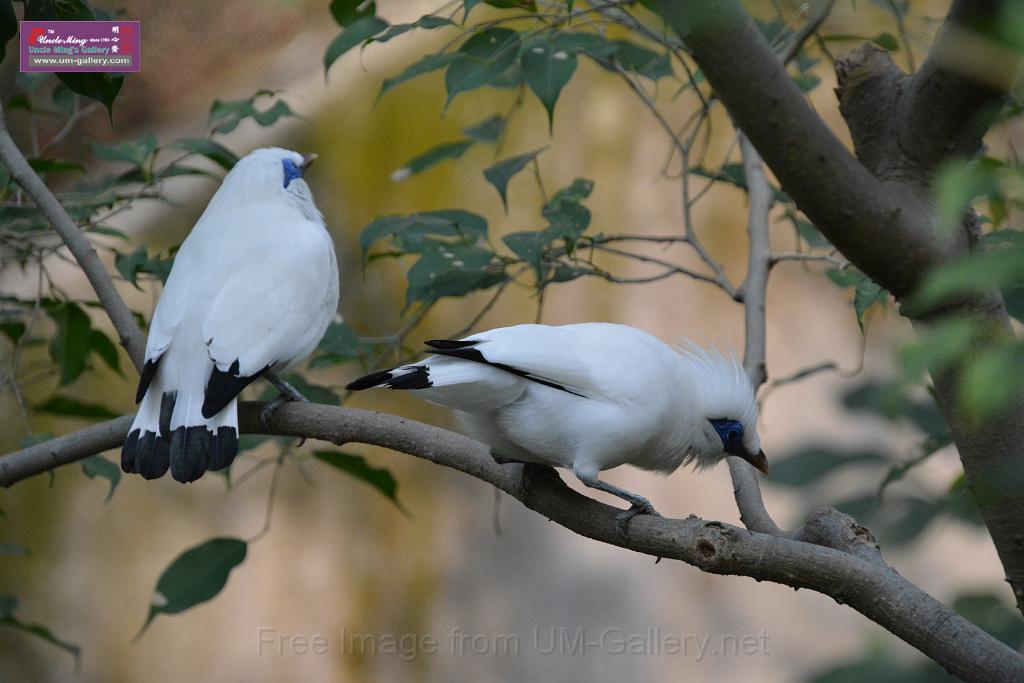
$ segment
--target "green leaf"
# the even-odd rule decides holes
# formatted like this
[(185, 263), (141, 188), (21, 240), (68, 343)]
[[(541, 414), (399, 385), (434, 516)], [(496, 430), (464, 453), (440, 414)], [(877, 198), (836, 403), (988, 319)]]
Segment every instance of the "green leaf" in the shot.
[(36, 410), (57, 415), (94, 419), (113, 419), (119, 414), (99, 404), (79, 402), (78, 400), (62, 396), (54, 396), (47, 401), (36, 406)]
[(120, 366), (119, 355), (118, 351), (111, 340), (101, 331), (93, 329), (90, 335), (90, 344), (92, 351), (102, 359), (106, 365), (119, 374), (123, 376)]
[(880, 286), (869, 279), (865, 278), (856, 285), (854, 297), (854, 307), (858, 324), (862, 332), (864, 331), (864, 315), (869, 308), (877, 302), (883, 302), (887, 300), (888, 292)]
[(519, 155), (502, 160), (485, 170), (484, 175), (485, 179), (496, 188), (507, 212), (507, 186), (510, 179), (522, 170), (548, 147), (544, 147), (525, 154)]
[(6, 53), (6, 45), (12, 38), (18, 34), (19, 27), (18, 20), (13, 8), (12, 0), (0, 0), (0, 64), (4, 60)]
[(528, 231), (511, 233), (503, 237), (503, 241), (513, 253), (534, 269), (539, 281), (543, 281), (543, 255), (551, 242), (551, 236), (544, 230), (539, 231)]
[(390, 177), (392, 181), (399, 182), (428, 169), (445, 160), (459, 158), (470, 148), (475, 144), (475, 140), (461, 140), (453, 142), (441, 144), (413, 158), (400, 168), (395, 170)]
[(25, 546), (19, 543), (0, 543), (0, 556), (10, 557), (11, 556), (26, 556), (30, 555), (29, 549)]
[(433, 15), (425, 15), (413, 23), (394, 25), (390, 26), (386, 31), (374, 37), (374, 42), (386, 42), (398, 36), (415, 29), (432, 29), (449, 26), (453, 26), (456, 24), (447, 18)]
[(614, 58), (623, 68), (634, 72), (649, 79), (654, 80), (673, 75), (669, 54), (656, 52), (626, 40), (612, 40), (612, 44), (615, 48)]
[(519, 34), (510, 28), (494, 27), (485, 30), (470, 37), (457, 52), (459, 58), (449, 64), (445, 77), (449, 103), (457, 94), (475, 89), (493, 82), (515, 62), (519, 53), (520, 43)]
[(464, 129), (463, 133), (474, 140), (492, 144), (496, 143), (505, 129), (506, 124), (506, 120), (502, 115), (495, 114), (479, 123)]
[(222, 145), (207, 138), (183, 138), (174, 142), (173, 146), (186, 151), (204, 156), (227, 170), (231, 170), (239, 159), (234, 153)]
[(790, 217), (795, 229), (801, 238), (811, 247), (825, 247), (831, 244), (818, 229), (810, 222), (796, 217), (795, 215), (791, 215)]
[(872, 38), (870, 40), (880, 47), (891, 52), (897, 52), (900, 48), (899, 43), (895, 36), (887, 32), (883, 32)]
[(51, 358), (60, 369), (59, 378), (59, 386), (65, 386), (79, 377), (86, 367), (86, 362), (91, 349), (91, 325), (88, 315), (76, 304), (66, 302), (46, 311), (58, 328), (50, 343), (49, 350)]
[(28, 160), (30, 167), (38, 173), (42, 175), (65, 172), (69, 172), (86, 173), (86, 168), (79, 163), (58, 159), (34, 158)]
[(331, 322), (323, 338), (317, 348), (332, 354), (355, 358), (359, 356), (360, 350), (359, 340), (354, 331), (347, 323), (335, 323)]
[(107, 73), (86, 73), (62, 72), (56, 74), (57, 78), (66, 85), (69, 89), (78, 94), (97, 101), (104, 105), (112, 121), (112, 106), (124, 83), (125, 76)]
[(270, 439), (271, 437), (263, 435), (256, 435), (247, 434), (239, 436), (238, 447), (238, 452), (241, 453), (248, 450), (254, 449)]
[(0, 323), (0, 332), (9, 338), (12, 343), (17, 344), (26, 331), (26, 326), (23, 322), (17, 321)]
[(978, 419), (989, 417), (1006, 407), (1016, 398), (1021, 395), (1021, 387), (1024, 382), (1024, 347), (1019, 344), (1001, 344), (987, 349), (976, 357), (971, 358), (961, 381), (961, 400), (969, 416)]
[(524, 45), (521, 58), (522, 72), (527, 84), (544, 106), (548, 114), (549, 124), (549, 132), (553, 127), (553, 114), (555, 105), (561, 91), (571, 78), (577, 66), (577, 59), (575, 53), (558, 45), (549, 32), (542, 37), (531, 41)]
[(412, 214), (406, 216), (396, 215), (376, 219), (366, 226), (360, 235), (359, 241), (365, 257), (367, 251), (372, 244), (386, 237), (390, 237), (403, 252), (420, 252), (429, 246), (452, 241), (465, 245), (473, 245), (487, 236), (487, 222), (483, 217), (463, 210), (440, 210)]
[(819, 85), (821, 81), (820, 77), (813, 73), (808, 72), (795, 75), (792, 77), (794, 81), (803, 93), (807, 93), (811, 91)]
[(998, 196), (998, 176), (1005, 168), (1005, 163), (989, 158), (949, 162), (939, 169), (935, 182), (936, 206), (936, 221), (939, 227), (950, 232), (956, 230), (961, 223), (961, 218), (975, 198), (985, 195)]
[(0, 624), (10, 627), (37, 637), (71, 654), (74, 658), (77, 666), (80, 654), (80, 648), (76, 645), (58, 638), (47, 628), (41, 625), (22, 622), (13, 614), (17, 607), (17, 601), (13, 596), (5, 595), (0, 597)]
[(162, 574), (157, 582), (146, 621), (134, 639), (141, 637), (157, 614), (176, 614), (209, 600), (216, 596), (225, 586), (232, 569), (244, 561), (247, 553), (247, 543), (241, 539), (221, 537), (209, 540), (180, 554)]
[(580, 203), (591, 194), (594, 184), (591, 180), (578, 178), (569, 186), (558, 191), (546, 204), (542, 210), (542, 214), (549, 222), (548, 233), (555, 237), (563, 237), (567, 243), (573, 243), (584, 233), (589, 225), (591, 216), (589, 210)]
[(1018, 649), (1024, 641), (1024, 622), (1017, 613), (993, 593), (967, 593), (957, 596), (952, 605), (955, 611), (1013, 649)]
[(373, 17), (376, 11), (376, 4), (374, 0), (331, 0), (329, 7), (332, 15), (337, 23), (343, 27), (347, 27), (362, 18)]
[(474, 246), (447, 245), (434, 243), (427, 246), (420, 257), (407, 272), (408, 287), (406, 294), (406, 305), (419, 301), (429, 303), (446, 296), (461, 296), (475, 290), (491, 287), (505, 278), (504, 272), (491, 268), (495, 255), (490, 250)]
[(82, 461), (82, 471), (90, 480), (99, 477), (106, 479), (109, 483), (109, 490), (103, 504), (105, 504), (110, 501), (121, 478), (121, 468), (100, 455), (94, 455)]
[(398, 509), (407, 514), (405, 509), (397, 498), (397, 482), (391, 473), (386, 469), (371, 467), (363, 457), (349, 454), (338, 451), (321, 451), (313, 451), (313, 456), (337, 469), (350, 475), (368, 484), (392, 501)]
[(426, 56), (417, 62), (411, 65), (395, 76), (384, 80), (378, 95), (378, 99), (395, 87), (417, 76), (424, 74), (446, 67), (462, 56), (457, 53), (439, 53)]
[(326, 74), (335, 61), (353, 48), (369, 40), (374, 36), (388, 28), (389, 24), (385, 21), (374, 16), (367, 16), (358, 19), (349, 25), (329, 44), (324, 57), (324, 70)]
[(90, 144), (95, 155), (102, 160), (113, 162), (127, 162), (137, 166), (146, 166), (156, 151), (158, 146), (156, 138), (151, 134), (147, 134), (132, 140), (110, 145), (94, 142)]
[(597, 60), (609, 60), (616, 52), (617, 48), (616, 44), (600, 35), (595, 33), (583, 32), (571, 32), (567, 31), (556, 34), (555, 41), (559, 49), (570, 51), (577, 54), (584, 53)]
[(275, 100), (272, 105), (264, 109), (259, 109), (255, 103), (260, 98), (273, 96), (276, 91), (260, 90), (251, 97), (243, 99), (230, 101), (215, 100), (211, 107), (209, 123), (212, 132), (222, 134), (232, 132), (242, 121), (250, 118), (263, 128), (272, 125), (282, 118), (297, 116), (283, 100)]
[(771, 478), (773, 483), (793, 487), (804, 487), (819, 481), (841, 469), (856, 465), (887, 465), (890, 459), (877, 451), (855, 451), (841, 450), (829, 444), (820, 444), (805, 447), (788, 456), (776, 460), (771, 463)]

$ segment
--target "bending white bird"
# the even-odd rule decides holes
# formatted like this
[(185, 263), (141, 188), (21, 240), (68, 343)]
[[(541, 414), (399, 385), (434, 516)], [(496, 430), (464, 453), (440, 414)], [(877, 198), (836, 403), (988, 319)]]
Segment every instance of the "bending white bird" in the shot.
[(456, 409), (470, 434), (489, 445), (498, 462), (517, 461), (570, 468), (583, 484), (629, 501), (631, 507), (619, 517), (624, 525), (636, 514), (657, 514), (648, 499), (599, 480), (598, 472), (626, 464), (667, 474), (692, 461), (699, 470), (711, 467), (728, 455), (738, 456), (766, 474), (769, 468), (756, 429), (758, 410), (752, 385), (736, 360), (691, 344), (680, 351), (633, 327), (604, 323), (585, 323), (562, 326), (527, 324), (495, 329), (462, 339), (427, 341), (433, 356), (419, 362), (367, 375), (347, 385), (354, 390), (381, 387), (409, 390), (431, 402)]
[(313, 352), (335, 314), (339, 296), (338, 272), (333, 244), (302, 174), (315, 157), (275, 147), (254, 151), (236, 163), (179, 250), (150, 325), (145, 357), (136, 399), (141, 404), (122, 451), (122, 469), (150, 479), (161, 477), (169, 468), (174, 479), (191, 483), (206, 471), (227, 468), (238, 452), (237, 396), (242, 389), (269, 370), (285, 371)]

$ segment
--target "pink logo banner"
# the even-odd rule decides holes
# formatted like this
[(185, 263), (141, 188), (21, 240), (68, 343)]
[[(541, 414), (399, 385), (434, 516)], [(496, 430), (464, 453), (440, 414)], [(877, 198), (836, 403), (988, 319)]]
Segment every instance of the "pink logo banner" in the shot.
[(20, 72), (110, 72), (119, 73), (140, 71), (140, 21), (21, 21), (20, 26)]

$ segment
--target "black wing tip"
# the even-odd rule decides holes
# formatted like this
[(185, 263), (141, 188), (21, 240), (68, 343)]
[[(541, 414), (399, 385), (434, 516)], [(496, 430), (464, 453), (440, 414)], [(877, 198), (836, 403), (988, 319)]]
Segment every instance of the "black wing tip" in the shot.
[(433, 352), (437, 355), (442, 355), (492, 366), (538, 384), (568, 393), (583, 398), (587, 397), (562, 385), (533, 375), (525, 371), (506, 364), (488, 360), (478, 349), (470, 348), (453, 348), (451, 349), (439, 349)]
[(242, 390), (269, 370), (269, 365), (252, 375), (244, 376), (239, 374), (239, 362), (237, 358), (226, 371), (221, 371), (215, 365), (207, 382), (201, 413), (205, 419), (211, 418), (225, 408)]
[(424, 389), (433, 386), (432, 382), (429, 378), (429, 368), (422, 366), (411, 366), (411, 369), (401, 368), (402, 374), (395, 374), (396, 368), (388, 370), (375, 372), (361, 377), (346, 385), (346, 389), (355, 391), (384, 386), (397, 390)]
[(390, 370), (374, 372), (358, 378), (345, 386), (346, 390), (357, 391), (363, 390), (379, 386), (387, 382), (392, 376)]
[(162, 355), (146, 361), (140, 373), (140, 378), (135, 399), (136, 404), (141, 403), (151, 383), (154, 378), (162, 356)]
[(429, 340), (424, 343), (431, 348), (442, 350), (449, 350), (466, 348), (479, 344), (482, 340), (476, 339), (478, 340)]

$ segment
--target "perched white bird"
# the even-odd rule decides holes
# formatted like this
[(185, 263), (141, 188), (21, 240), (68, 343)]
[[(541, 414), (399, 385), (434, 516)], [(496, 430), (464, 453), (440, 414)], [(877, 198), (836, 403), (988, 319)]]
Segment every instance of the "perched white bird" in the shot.
[(455, 409), (468, 432), (490, 446), (498, 462), (517, 461), (569, 468), (587, 486), (621, 497), (632, 506), (620, 518), (624, 524), (637, 513), (657, 514), (647, 499), (600, 480), (598, 472), (626, 464), (667, 474), (692, 461), (698, 469), (709, 468), (730, 454), (742, 458), (766, 474), (769, 468), (756, 429), (758, 409), (751, 383), (735, 359), (691, 344), (678, 350), (633, 327), (606, 323), (587, 323), (561, 326), (527, 324), (490, 330), (459, 340), (427, 341), (432, 356), (419, 362), (367, 375), (347, 385), (355, 391), (377, 386), (408, 390), (432, 402)]
[(170, 468), (174, 480), (191, 483), (208, 470), (219, 470), (231, 464), (238, 447), (237, 396), (242, 389), (269, 370), (285, 371), (313, 352), (335, 314), (339, 296), (339, 278), (333, 243), (302, 174), (315, 157), (275, 147), (254, 151), (236, 163), (179, 250), (150, 325), (145, 358), (136, 399), (141, 404), (122, 451), (122, 469), (150, 479), (160, 477)]

